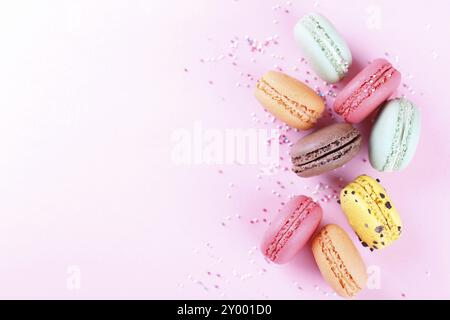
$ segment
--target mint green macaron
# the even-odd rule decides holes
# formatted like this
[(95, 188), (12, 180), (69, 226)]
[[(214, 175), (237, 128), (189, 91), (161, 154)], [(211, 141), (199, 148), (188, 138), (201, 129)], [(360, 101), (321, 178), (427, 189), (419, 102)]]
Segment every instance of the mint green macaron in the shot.
[(372, 166), (379, 171), (385, 172), (398, 171), (406, 168), (411, 161), (415, 153), (419, 141), (421, 122), (421, 118), (419, 110), (412, 102), (404, 98), (398, 98), (386, 102), (376, 120), (373, 127), (369, 143), (369, 155)]
[(342, 79), (347, 73), (352, 61), (352, 56), (350, 50), (345, 41), (328, 19), (317, 13), (309, 13), (300, 19), (294, 29), (294, 36), (299, 45), (302, 50), (305, 57), (319, 77), (330, 83), (335, 83)]

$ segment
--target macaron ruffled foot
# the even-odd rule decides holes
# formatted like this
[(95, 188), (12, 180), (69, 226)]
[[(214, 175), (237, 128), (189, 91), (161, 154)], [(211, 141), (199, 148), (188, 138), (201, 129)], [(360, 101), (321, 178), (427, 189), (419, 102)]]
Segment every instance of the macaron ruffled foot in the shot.
[(345, 41), (328, 19), (317, 13), (309, 13), (300, 19), (294, 29), (294, 35), (307, 60), (310, 62), (315, 72), (324, 80), (330, 83), (335, 83), (342, 79), (347, 73), (352, 62), (352, 55)]
[(294, 128), (305, 130), (312, 128), (323, 114), (325, 107), (324, 101), (315, 91), (300, 81), (280, 72), (272, 71), (268, 71), (262, 78), (258, 80), (254, 93), (256, 98), (266, 110), (273, 114), (277, 118)]
[(336, 225), (331, 224), (325, 226), (317, 233), (312, 242), (312, 251), (317, 264), (323, 277), (338, 294), (346, 298), (352, 298), (365, 287), (367, 280), (366, 266), (354, 244), (344, 230), (340, 227)]
[(360, 150), (362, 139), (360, 132), (349, 124), (343, 123), (338, 123), (326, 127), (312, 133), (299, 140), (292, 148), (290, 153), (293, 166), (292, 170), (300, 177), (309, 177), (318, 175), (340, 167), (351, 160)]
[(342, 116), (347, 122), (356, 124), (362, 121), (392, 95), (399, 86), (401, 79), (401, 74), (386, 59), (376, 59), (351, 80), (336, 98), (334, 105), (335, 112)]
[(402, 223), (400, 217), (386, 191), (376, 180), (366, 175), (362, 175), (349, 184), (341, 191), (340, 196), (341, 207), (346, 215), (350, 225), (358, 236), (361, 243), (364, 247), (368, 247), (371, 251), (384, 248), (392, 243), (400, 237), (402, 230)]
[(292, 259), (311, 237), (318, 226), (322, 218), (322, 210), (320, 206), (309, 197), (301, 195), (296, 197), (287, 203), (271, 223), (263, 238), (261, 249), (262, 253), (270, 260), (275, 263), (280, 264), (285, 263)]
[(373, 167), (379, 171), (389, 172), (402, 170), (408, 166), (412, 159), (416, 150), (419, 140), (421, 123), (421, 119), (419, 109), (411, 102), (404, 98), (399, 98), (388, 101), (383, 107), (374, 124), (370, 138), (369, 153), (370, 162)]

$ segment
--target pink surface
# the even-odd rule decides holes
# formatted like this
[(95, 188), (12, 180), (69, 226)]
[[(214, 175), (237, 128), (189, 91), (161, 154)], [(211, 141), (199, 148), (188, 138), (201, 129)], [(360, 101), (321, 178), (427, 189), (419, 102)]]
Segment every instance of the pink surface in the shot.
[[(401, 81), (401, 74), (397, 70), (393, 69), (390, 63), (384, 59), (376, 59), (363, 69), (354, 77), (348, 83), (337, 96), (334, 103), (334, 110), (344, 118), (347, 122), (355, 124), (362, 122), (366, 118), (393, 94), (396, 92)], [(373, 83), (368, 82), (369, 78), (373, 80)], [(387, 75), (383, 74), (383, 70)]]
[[(357, 241), (336, 201), (341, 186), (363, 173), (380, 178), (402, 216), (405, 232), (393, 246), (372, 253), (358, 246), (367, 265), (379, 276), (378, 284), (360, 294), (359, 299), (450, 298), (450, 226), (449, 179), (450, 138), (448, 85), (450, 44), (447, 40), (449, 1), (302, 1), (290, 2), (246, 0), (144, 1), (107, 0), (87, 1), (1, 1), (0, 6), (0, 107), (0, 198), (0, 298), (237, 298), (338, 299), (323, 280), (307, 247), (290, 263), (280, 266), (267, 263), (258, 248), (267, 223), (291, 194), (307, 194), (318, 200), (324, 211), (323, 224), (338, 223)], [(312, 9), (327, 16), (346, 39), (354, 55), (350, 79), (372, 59), (385, 56), (403, 73), (400, 91), (422, 108), (422, 134), (415, 158), (405, 171), (381, 174), (373, 170), (366, 158), (370, 119), (360, 125), (366, 142), (359, 155), (344, 167), (323, 176), (303, 180), (289, 170), (288, 144), (280, 145), (281, 167), (269, 169), (259, 164), (236, 164), (209, 165), (197, 160), (188, 165), (177, 165), (172, 158), (174, 143), (172, 135), (182, 129), (193, 135), (197, 128), (218, 130), (219, 134), (230, 128), (277, 129), (252, 95), (255, 80), (269, 69), (281, 69), (325, 93), (329, 109), (343, 84), (328, 89), (310, 70), (293, 40), (292, 29), (298, 18)], [(281, 127), (283, 142), (294, 142), (304, 134)], [(319, 128), (337, 119), (329, 113), (319, 123)], [(264, 51), (258, 49), (259, 40)]]
[(314, 233), (318, 226), (322, 218), (322, 210), (318, 204), (313, 202), (313, 200), (309, 197), (301, 195), (294, 198), (285, 204), (279, 213), (269, 221), (270, 225), (262, 238), (261, 252), (270, 260), (276, 263), (281, 264), (285, 263), (293, 259), (299, 251), (308, 241)]

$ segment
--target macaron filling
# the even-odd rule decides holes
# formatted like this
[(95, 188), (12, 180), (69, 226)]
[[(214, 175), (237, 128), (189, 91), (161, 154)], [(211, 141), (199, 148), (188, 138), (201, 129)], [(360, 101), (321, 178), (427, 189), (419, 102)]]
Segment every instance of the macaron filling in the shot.
[(346, 100), (336, 111), (340, 114), (345, 118), (352, 112), (356, 109), (378, 89), (382, 85), (390, 79), (397, 70), (389, 63), (387, 63), (382, 66), (371, 76), (362, 83), (360, 87), (351, 94)]
[(394, 137), (393, 142), (392, 140), (391, 150), (386, 159), (386, 161), (382, 169), (383, 171), (388, 170), (398, 170), (402, 164), (404, 158), (406, 154), (411, 137), (413, 128), (413, 122), (415, 114), (415, 108), (412, 103), (404, 99), (399, 99), (400, 106), (399, 111), (397, 118), (397, 125), (395, 130)]
[(345, 59), (338, 46), (322, 26), (318, 19), (317, 19), (312, 15), (308, 15), (301, 21), (305, 27), (311, 34), (314, 39), (319, 46), (321, 50), (329, 60), (336, 72), (338, 73), (339, 77), (343, 77), (347, 73), (349, 66), (349, 62)]
[(396, 224), (393, 220), (391, 215), (388, 210), (383, 204), (384, 202), (381, 198), (375, 191), (372, 185), (367, 181), (360, 177), (355, 180), (353, 186), (357, 193), (366, 200), (368, 205), (370, 208), (370, 214), (376, 218), (380, 225), (382, 225), (385, 232), (384, 235), (389, 241), (394, 241), (400, 236), (401, 230)]
[(272, 240), (266, 250), (265, 254), (270, 260), (275, 261), (280, 251), (286, 244), (293, 234), (300, 226), (303, 222), (317, 205), (312, 199), (308, 198), (308, 199), (301, 203), (289, 216), (285, 221), (283, 225)]
[(319, 238), (319, 242), (321, 249), (323, 255), (328, 263), (330, 269), (344, 291), (350, 296), (354, 296), (357, 292), (361, 290), (360, 286), (357, 283), (348, 270), (344, 262), (339, 254), (336, 249), (326, 229), (322, 230)]
[(293, 156), (292, 160), (294, 165), (293, 169), (295, 173), (300, 173), (306, 170), (320, 166), (329, 162), (337, 160), (351, 151), (355, 145), (359, 145), (362, 138), (358, 131), (354, 130), (349, 133), (345, 136), (341, 138), (336, 140), (329, 144), (321, 148), (308, 153), (304, 155), (297, 156)]
[(320, 116), (320, 115), (313, 110), (302, 104), (283, 95), (272, 86), (264, 79), (260, 79), (255, 87), (263, 92), (273, 100), (277, 102), (277, 104), (286, 110), (292, 115), (297, 118), (309, 124), (314, 124)]

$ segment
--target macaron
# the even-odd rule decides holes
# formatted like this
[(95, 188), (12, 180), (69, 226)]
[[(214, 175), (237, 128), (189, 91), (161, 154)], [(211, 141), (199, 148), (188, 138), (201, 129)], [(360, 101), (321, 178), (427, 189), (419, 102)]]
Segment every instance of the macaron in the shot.
[(294, 128), (305, 130), (312, 128), (323, 114), (325, 107), (323, 99), (312, 89), (302, 82), (283, 73), (274, 71), (268, 71), (262, 78), (258, 80), (254, 93), (257, 100), (261, 103), (263, 107), (271, 113), (277, 118)]
[(399, 85), (401, 80), (401, 74), (384, 58), (375, 60), (354, 77), (337, 96), (334, 105), (335, 112), (342, 116), (348, 123), (358, 123), (362, 121), (372, 112), (384, 102), (395, 92)]
[(363, 247), (368, 247), (371, 251), (384, 248), (392, 243), (399, 238), (402, 231), (402, 223), (399, 215), (385, 189), (374, 179), (366, 175), (361, 175), (341, 190), (340, 197), (340, 203), (349, 223), (359, 238)]
[(361, 145), (362, 137), (359, 131), (351, 125), (346, 123), (336, 123), (316, 131), (300, 139), (291, 149), (290, 153), (293, 166), (292, 170), (300, 177), (309, 177), (318, 175), (342, 166), (353, 158), (359, 152)]
[(323, 277), (334, 290), (341, 296), (348, 298), (352, 298), (365, 287), (368, 278), (365, 264), (354, 244), (344, 230), (340, 227), (333, 224), (325, 226), (317, 233), (312, 242), (312, 251), (317, 264)]
[(388, 172), (401, 170), (407, 167), (414, 155), (419, 141), (421, 122), (421, 118), (419, 110), (413, 103), (404, 98), (399, 98), (388, 101), (382, 109), (375, 122), (370, 136), (369, 153), (370, 162), (373, 167), (379, 171), (384, 171)]
[(319, 77), (330, 83), (335, 83), (342, 79), (347, 73), (352, 62), (352, 57), (350, 49), (343, 38), (329, 20), (320, 14), (316, 13), (310, 13), (302, 17), (296, 25), (294, 29), (294, 36), (305, 56), (305, 57)]
[(315, 202), (309, 197), (302, 195), (295, 197), (286, 204), (280, 212), (271, 222), (270, 226), (264, 235), (262, 242), (261, 249), (262, 253), (270, 260), (275, 263), (280, 264), (286, 263), (294, 257), (300, 249), (304, 246), (314, 233), (322, 218), (322, 210), (319, 204)]

